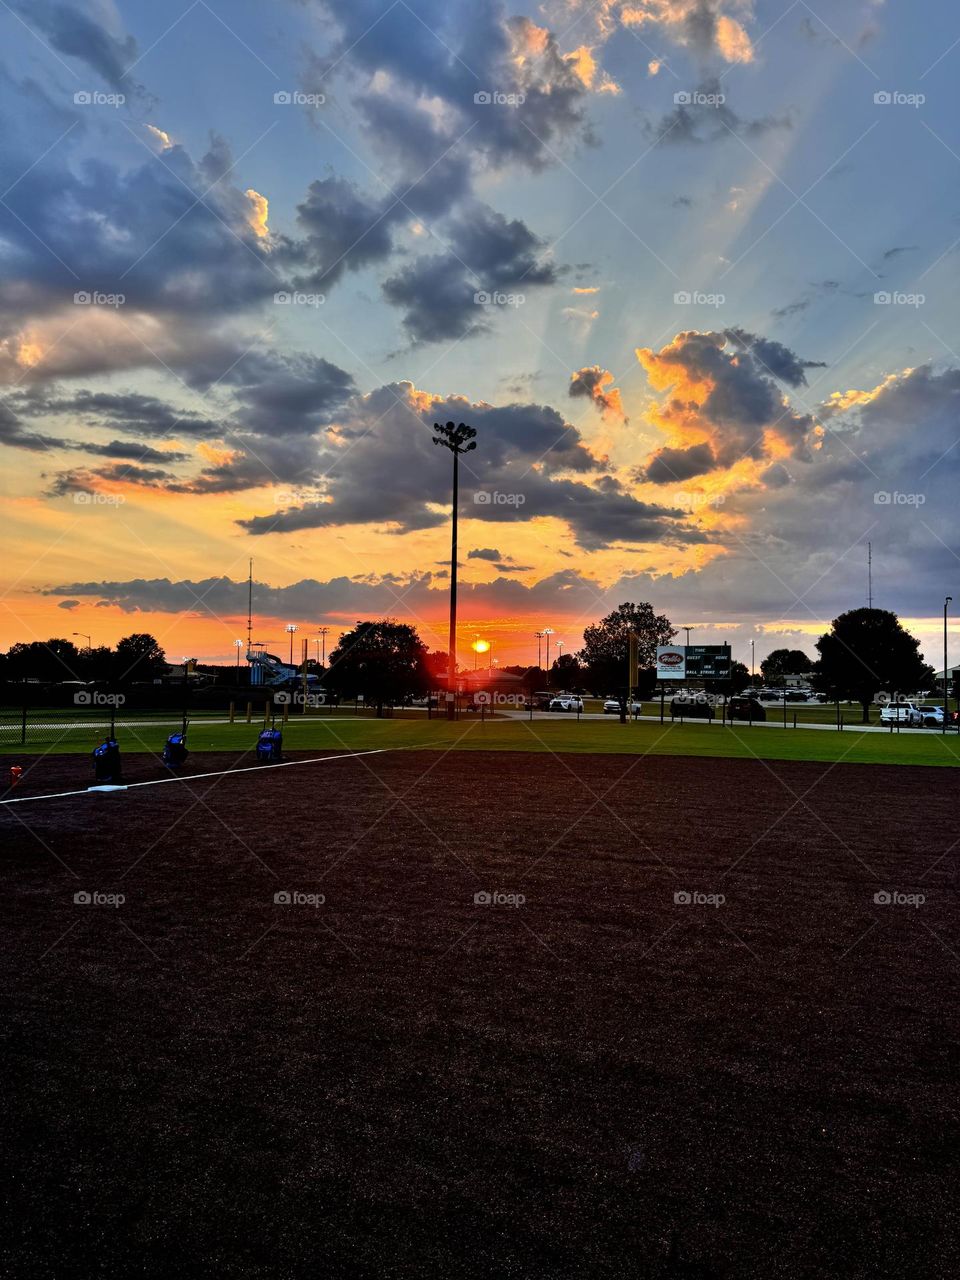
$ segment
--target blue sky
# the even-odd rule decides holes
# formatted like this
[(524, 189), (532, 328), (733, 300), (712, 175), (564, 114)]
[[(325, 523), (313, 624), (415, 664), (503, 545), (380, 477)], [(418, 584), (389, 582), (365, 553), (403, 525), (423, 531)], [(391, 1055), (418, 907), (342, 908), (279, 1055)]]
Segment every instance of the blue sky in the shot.
[[(427, 430), (434, 416), (465, 417), (481, 435), (461, 514), (469, 557), (464, 627), (488, 631), (506, 656), (518, 658), (534, 623), (556, 618), (575, 647), (582, 626), (626, 598), (641, 598), (740, 644), (806, 643), (842, 608), (863, 604), (865, 544), (872, 541), (881, 603), (905, 613), (932, 646), (938, 611), (958, 572), (951, 508), (960, 448), (960, 359), (955, 319), (960, 213), (956, 85), (960, 17), (951, 5), (838, 0), (828, 7), (774, 0), (548, 0), (544, 5), (397, 0), (139, 3), (23, 1), (2, 10), (0, 203), (0, 446), (9, 460), (6, 503), (23, 555), (11, 567), (6, 643), (86, 616), (109, 638), (137, 612), (177, 643), (212, 657), (229, 651), (251, 554), (267, 616), (348, 625), (360, 609), (407, 617), (431, 632), (444, 612), (445, 478), (433, 464)], [(519, 495), (523, 501), (475, 503), (474, 491)]]

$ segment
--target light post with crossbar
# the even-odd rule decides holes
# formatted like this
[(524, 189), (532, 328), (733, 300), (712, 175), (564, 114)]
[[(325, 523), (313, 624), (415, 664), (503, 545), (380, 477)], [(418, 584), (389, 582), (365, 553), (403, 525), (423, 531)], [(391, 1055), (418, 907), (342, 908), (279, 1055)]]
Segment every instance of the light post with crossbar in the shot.
[(461, 455), (476, 449), (476, 430), (462, 423), (456, 425), (450, 421), (445, 424), (434, 423), (434, 430), (439, 433), (433, 437), (433, 444), (447, 448), (453, 455), (452, 496), (452, 516), (450, 590), (450, 615), (448, 647), (447, 719), (456, 719), (456, 631), (457, 609), (457, 561), (459, 478), (459, 459)]

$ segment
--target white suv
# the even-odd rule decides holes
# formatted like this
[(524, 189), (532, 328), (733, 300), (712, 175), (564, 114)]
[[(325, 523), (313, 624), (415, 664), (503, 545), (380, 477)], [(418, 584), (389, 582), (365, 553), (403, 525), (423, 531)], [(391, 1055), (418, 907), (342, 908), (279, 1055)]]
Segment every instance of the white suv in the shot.
[(922, 723), (924, 727), (934, 727), (939, 728), (943, 727), (944, 721), (944, 709), (942, 706), (929, 704), (922, 704), (919, 708)]
[(583, 701), (581, 697), (577, 695), (567, 694), (560, 694), (551, 699), (548, 706), (548, 710), (553, 711), (566, 711), (583, 712)]
[(908, 727), (920, 726), (923, 722), (923, 717), (917, 704), (910, 702), (899, 702), (886, 705), (882, 708), (880, 720), (881, 724), (886, 725), (897, 724)]

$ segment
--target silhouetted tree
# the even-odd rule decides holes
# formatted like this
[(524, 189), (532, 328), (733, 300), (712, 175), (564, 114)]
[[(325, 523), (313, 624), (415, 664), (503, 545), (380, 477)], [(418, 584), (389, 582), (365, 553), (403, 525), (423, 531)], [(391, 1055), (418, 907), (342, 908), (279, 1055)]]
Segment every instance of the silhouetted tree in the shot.
[(385, 703), (397, 703), (408, 697), (426, 692), (430, 682), (427, 666), (427, 651), (414, 627), (388, 620), (358, 622), (356, 627), (342, 636), (336, 648), (330, 655), (329, 669), (324, 682), (324, 686), (341, 697), (354, 697), (361, 695), (366, 703), (374, 703), (380, 716)]
[(602, 694), (625, 689), (628, 677), (629, 635), (632, 630), (638, 637), (638, 665), (641, 670), (655, 670), (657, 645), (668, 643), (677, 634), (666, 615), (656, 615), (649, 603), (628, 603), (622, 605), (598, 622), (584, 630), (584, 647), (577, 656), (587, 669), (587, 682), (594, 691)]
[(893, 693), (911, 692), (928, 687), (934, 674), (919, 652), (919, 641), (907, 632), (894, 613), (877, 609), (861, 608), (844, 613), (833, 620), (830, 632), (821, 636), (816, 645), (820, 655), (814, 669), (816, 687), (836, 697), (857, 701), (862, 705), (863, 723), (868, 723), (870, 705), (878, 691)]

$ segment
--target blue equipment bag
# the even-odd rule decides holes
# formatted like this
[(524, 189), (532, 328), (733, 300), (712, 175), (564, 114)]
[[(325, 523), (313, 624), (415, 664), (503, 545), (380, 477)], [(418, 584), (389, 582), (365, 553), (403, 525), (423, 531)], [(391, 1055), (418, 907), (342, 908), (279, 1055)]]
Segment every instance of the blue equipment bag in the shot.
[(257, 760), (266, 763), (277, 763), (281, 760), (282, 750), (282, 732), (274, 728), (262, 730), (258, 737), (256, 752)]
[(115, 738), (109, 737), (93, 751), (94, 768), (96, 783), (121, 783), (121, 768), (119, 743)]
[(189, 753), (186, 743), (186, 733), (178, 732), (170, 735), (167, 740), (162, 753), (162, 760), (165, 766), (171, 769), (179, 768), (183, 766)]

